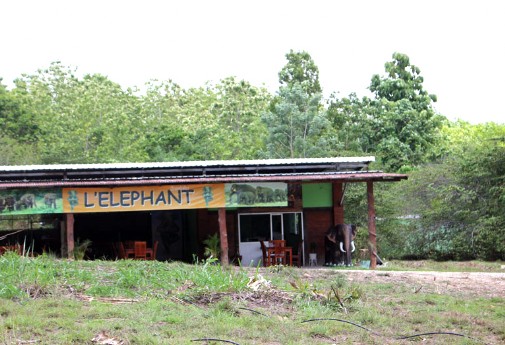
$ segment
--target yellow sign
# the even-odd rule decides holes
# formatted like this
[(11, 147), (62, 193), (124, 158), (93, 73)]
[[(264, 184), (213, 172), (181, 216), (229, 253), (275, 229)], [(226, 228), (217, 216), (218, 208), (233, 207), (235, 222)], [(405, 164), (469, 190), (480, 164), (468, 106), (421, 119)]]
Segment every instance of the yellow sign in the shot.
[(63, 201), (63, 213), (71, 213), (108, 212), (154, 210), (194, 209), (203, 208), (216, 208), (225, 207), (225, 191), (224, 184), (210, 184), (206, 185), (177, 185), (155, 186), (135, 186), (107, 188), (64, 188), (62, 193)]

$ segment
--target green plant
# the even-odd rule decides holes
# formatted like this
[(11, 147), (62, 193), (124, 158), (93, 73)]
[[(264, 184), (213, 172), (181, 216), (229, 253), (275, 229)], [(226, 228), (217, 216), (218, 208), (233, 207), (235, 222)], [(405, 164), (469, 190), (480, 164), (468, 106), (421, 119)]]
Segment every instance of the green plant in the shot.
[(73, 252), (73, 255), (76, 260), (83, 260), (85, 255), (92, 243), (89, 239), (85, 239), (85, 240), (81, 242), (79, 237), (75, 243), (75, 244)]
[(209, 235), (207, 239), (206, 238), (203, 242), (205, 246), (204, 254), (205, 256), (211, 258), (209, 257), (219, 258), (220, 254), (220, 242), (219, 237), (217, 233), (216, 233), (212, 235)]
[[(394, 280), (392, 274), (385, 272), (364, 284), (358, 285), (359, 281), (346, 281), (346, 277), (356, 277), (345, 272), (330, 270), (313, 271), (286, 267), (280, 272), (271, 272), (262, 268), (223, 267), (202, 262), (192, 265), (179, 262), (167, 262), (132, 260), (107, 261), (61, 260), (45, 255), (26, 257), (10, 252), (0, 256), (0, 344), (35, 343), (65, 344), (89, 343), (97, 335), (106, 334), (110, 340), (131, 344), (189, 344), (196, 339), (222, 339), (242, 344), (325, 344), (329, 343), (382, 344), (408, 343), (392, 338), (419, 333), (448, 330), (471, 337), (475, 340), (443, 334), (428, 336), (426, 342), (457, 345), (486, 343), (499, 344), (505, 339), (503, 324), (505, 301), (497, 284), (492, 297), (458, 289), (436, 289), (437, 281), (425, 281), (421, 290), (409, 280)], [(419, 264), (427, 264), (429, 270), (462, 270), (467, 268), (501, 272), (504, 262), (445, 262), (394, 262), (400, 268), (419, 269)], [(252, 292), (248, 285), (252, 278), (261, 273), (271, 283), (264, 291)], [(466, 285), (464, 278), (454, 283)]]

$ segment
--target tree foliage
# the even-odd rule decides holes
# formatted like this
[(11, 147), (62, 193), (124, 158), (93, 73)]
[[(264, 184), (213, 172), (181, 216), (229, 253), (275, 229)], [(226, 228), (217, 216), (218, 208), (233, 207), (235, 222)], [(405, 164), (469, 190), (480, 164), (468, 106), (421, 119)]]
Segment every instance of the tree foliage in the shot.
[[(425, 165), (410, 175), (409, 180), (393, 186), (388, 202), (394, 204), (395, 214), (389, 214), (392, 219), (401, 215), (417, 216), (416, 218), (404, 219), (397, 223), (395, 231), (401, 230), (403, 249), (395, 253), (401, 257), (444, 259), (505, 259), (505, 217), (502, 210), (505, 204), (505, 126), (496, 124), (472, 125), (465, 123), (457, 123), (444, 128), (446, 155), (438, 161)], [(390, 247), (389, 239), (384, 242)]]
[(375, 98), (371, 99), (367, 97), (357, 98), (355, 94), (339, 99), (333, 95), (329, 101), (328, 112), (339, 137), (344, 140), (346, 149), (354, 152), (358, 151), (377, 154), (386, 169), (396, 171), (402, 168), (413, 167), (428, 161), (439, 138), (438, 133), (443, 123), (443, 117), (435, 113), (431, 103), (436, 101), (436, 96), (429, 94), (423, 87), (423, 78), (418, 67), (411, 65), (408, 56), (398, 53), (394, 53), (392, 61), (385, 63), (386, 76), (373, 75), (369, 89), (374, 93)]
[(416, 66), (411, 64), (408, 55), (394, 52), (392, 61), (386, 62), (385, 69), (387, 76), (373, 75), (369, 89), (375, 94), (374, 106), (375, 110), (371, 115), (372, 124), (371, 139), (376, 145), (376, 150), (380, 155), (386, 167), (397, 170), (403, 166), (417, 165), (426, 161), (428, 155), (437, 138), (437, 131), (442, 127), (442, 117), (436, 114), (432, 106), (432, 102), (436, 102), (436, 96), (428, 93), (423, 87), (423, 78), (420, 74), (420, 69)]
[(322, 91), (319, 81), (319, 69), (310, 55), (310, 54), (304, 51), (296, 52), (292, 50), (284, 56), (288, 61), (286, 65), (281, 70), (279, 73), (279, 80), (281, 87), (291, 87), (298, 83), (304, 91), (310, 96), (323, 92)]
[(266, 143), (269, 157), (276, 158), (288, 157), (293, 158), (300, 158), (320, 156), (326, 156), (330, 150), (329, 145), (329, 136), (325, 135), (325, 132), (329, 126), (329, 123), (324, 112), (319, 111), (320, 93), (313, 96), (309, 95), (303, 88), (301, 84), (297, 83), (290, 87), (281, 87), (278, 96), (278, 101), (275, 105), (273, 111), (266, 112), (263, 116), (263, 120), (268, 128), (269, 136)]
[[(144, 90), (125, 89), (101, 74), (89, 74), (79, 77), (74, 69), (57, 62), (32, 74), (20, 76), (11, 91), (0, 82), (0, 164), (83, 163), (315, 157), (374, 155), (379, 159), (372, 169), (409, 172), (409, 180), (391, 184), (375, 184), (379, 252), (389, 258), (480, 259), (505, 259), (505, 173), (505, 127), (497, 124), (471, 125), (463, 122), (451, 123), (432, 109), (437, 97), (425, 91), (420, 69), (410, 63), (408, 56), (397, 53), (385, 65), (385, 76), (373, 75), (369, 87), (374, 97), (359, 97), (352, 92), (348, 97), (338, 98), (336, 92), (325, 101), (321, 94), (318, 68), (309, 53), (291, 51), (286, 55), (287, 63), (279, 73), (280, 88), (275, 95), (246, 81), (230, 77), (198, 87), (185, 89), (173, 81), (149, 81)], [(361, 183), (347, 187), (345, 199), (346, 221), (367, 227), (366, 190)], [(366, 230), (358, 234), (361, 244), (366, 246)]]
[(15, 81), (16, 87), (14, 91), (20, 95), (23, 111), (31, 115), (37, 129), (38, 143), (40, 158), (43, 163), (78, 163), (133, 161), (143, 161), (145, 156), (138, 146), (143, 124), (139, 116), (138, 103), (131, 90), (125, 91), (117, 84), (100, 75), (87, 75), (80, 79), (74, 75), (74, 71), (58, 63), (53, 63), (47, 70), (39, 70), (36, 74), (24, 76)]

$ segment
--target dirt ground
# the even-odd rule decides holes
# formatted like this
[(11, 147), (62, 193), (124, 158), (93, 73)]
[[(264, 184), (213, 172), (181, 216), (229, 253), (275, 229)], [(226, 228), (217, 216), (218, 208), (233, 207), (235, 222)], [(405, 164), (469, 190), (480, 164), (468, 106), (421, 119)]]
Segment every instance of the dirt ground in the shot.
[(353, 282), (396, 283), (411, 286), (414, 291), (418, 291), (447, 294), (461, 296), (501, 297), (505, 297), (505, 273), (465, 272), (404, 271), (366, 270), (339, 270), (324, 268), (316, 268), (312, 269), (308, 269), (305, 274), (307, 278), (326, 275), (330, 276), (338, 273), (345, 275), (349, 282)]

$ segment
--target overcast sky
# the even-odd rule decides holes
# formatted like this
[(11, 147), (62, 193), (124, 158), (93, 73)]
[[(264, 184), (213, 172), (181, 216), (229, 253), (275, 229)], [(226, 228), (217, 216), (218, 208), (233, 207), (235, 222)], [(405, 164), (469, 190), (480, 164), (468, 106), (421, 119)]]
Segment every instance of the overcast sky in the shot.
[(342, 97), (354, 92), (361, 96), (368, 94), (367, 88), (373, 74), (384, 74), (384, 63), (391, 60), (394, 52), (406, 53), (413, 64), (420, 68), (426, 90), (437, 95), (436, 110), (452, 120), (459, 118), (474, 123), (491, 121), (505, 123), (505, 111), (503, 106), (505, 74), (505, 23), (503, 2), (490, 0), (464, 1), (353, 0), (347, 1), (257, 0), (253, 1), (193, 0), (175, 1), (163, 0), (85, 0), (0, 0), (0, 24), (2, 33), (0, 43), (0, 76), (8, 86), (23, 73), (32, 73), (56, 60), (76, 69), (80, 74), (101, 73), (124, 87), (141, 86), (150, 79), (166, 80), (171, 79), (185, 88), (203, 86), (206, 81), (216, 82), (230, 75), (275, 92), (278, 88), (278, 73), (286, 62), (285, 55), (291, 49), (298, 51), (305, 50), (311, 55), (320, 71), (320, 80), (326, 97), (334, 91)]

